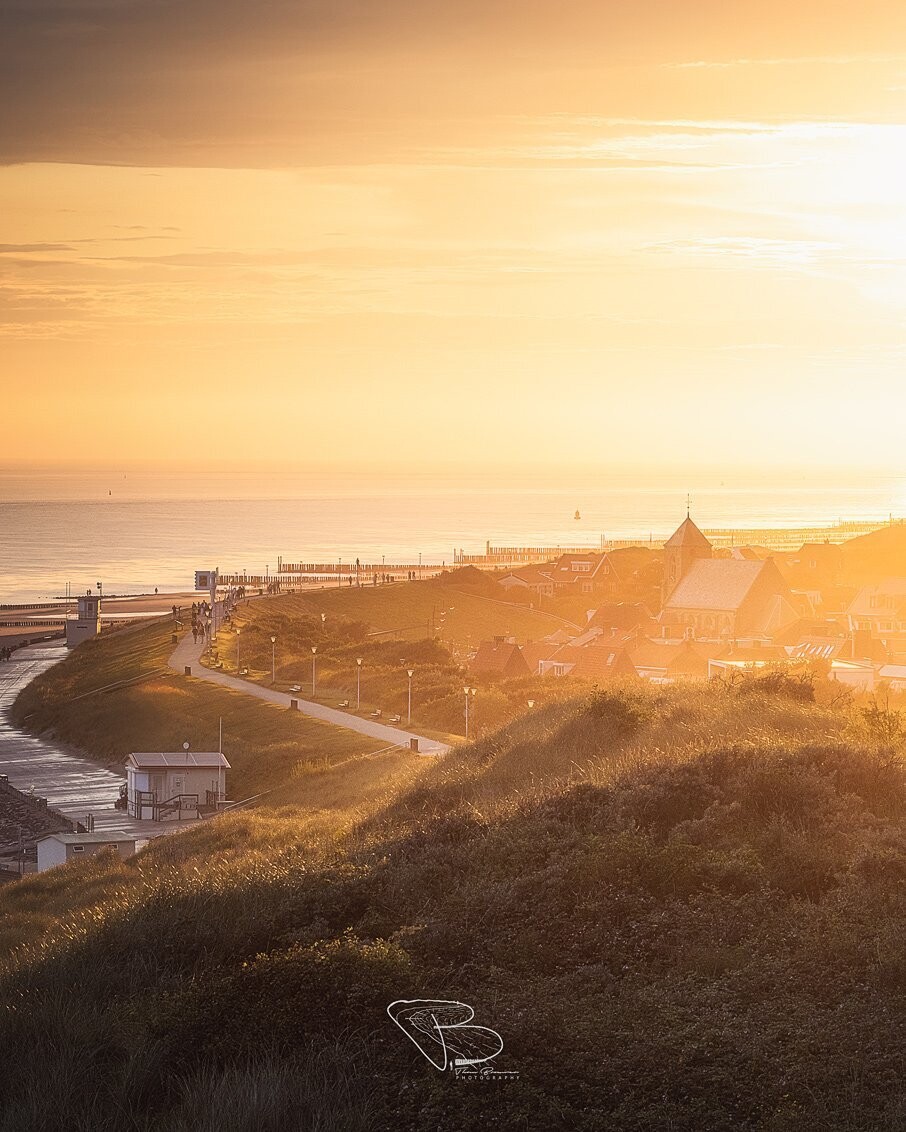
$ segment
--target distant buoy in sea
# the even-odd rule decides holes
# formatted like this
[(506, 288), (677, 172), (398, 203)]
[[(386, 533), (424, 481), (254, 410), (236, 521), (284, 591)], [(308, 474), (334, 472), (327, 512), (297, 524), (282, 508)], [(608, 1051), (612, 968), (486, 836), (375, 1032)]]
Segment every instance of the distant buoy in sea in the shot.
[(574, 519), (578, 521), (579, 520), (581, 519), (581, 515), (579, 510), (577, 509), (575, 512)]

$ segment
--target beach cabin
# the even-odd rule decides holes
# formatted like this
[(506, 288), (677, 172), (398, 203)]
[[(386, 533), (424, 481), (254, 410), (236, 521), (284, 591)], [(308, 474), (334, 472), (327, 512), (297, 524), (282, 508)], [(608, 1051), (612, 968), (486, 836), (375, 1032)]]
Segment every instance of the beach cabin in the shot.
[(101, 832), (83, 833), (53, 833), (37, 840), (37, 871), (41, 872), (65, 863), (94, 855), (108, 848), (114, 848), (122, 858), (131, 856), (147, 844), (147, 838), (138, 837), (134, 834), (114, 830)]
[(219, 804), (226, 798), (225, 776), (230, 764), (221, 752), (193, 752), (184, 750), (177, 752), (133, 752), (126, 758), (128, 812), (132, 817), (145, 820), (168, 821), (193, 819), (216, 812)]

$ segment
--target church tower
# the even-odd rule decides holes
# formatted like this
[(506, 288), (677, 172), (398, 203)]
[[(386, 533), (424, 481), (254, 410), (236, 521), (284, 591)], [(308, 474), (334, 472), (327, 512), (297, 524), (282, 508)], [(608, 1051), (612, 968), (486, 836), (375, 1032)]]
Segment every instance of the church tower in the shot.
[(662, 604), (665, 604), (681, 580), (696, 561), (712, 558), (712, 545), (687, 513), (687, 517), (670, 539), (665, 544), (664, 578), (662, 590)]

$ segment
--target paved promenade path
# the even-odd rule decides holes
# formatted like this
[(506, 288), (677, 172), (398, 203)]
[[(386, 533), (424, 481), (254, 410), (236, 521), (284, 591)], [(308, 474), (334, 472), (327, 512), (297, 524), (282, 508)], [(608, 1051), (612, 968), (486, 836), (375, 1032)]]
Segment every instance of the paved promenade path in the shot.
[(317, 703), (271, 689), (227, 674), (220, 670), (206, 668), (199, 663), (204, 644), (195, 642), (190, 633), (186, 633), (169, 660), (171, 668), (181, 673), (190, 665), (192, 676), (289, 708), (291, 699), (297, 700), (299, 713), (392, 744), (409, 747), (411, 738), (418, 738), (419, 754), (440, 755), (451, 750), (447, 744), (341, 710), (333, 709)]
[(65, 646), (56, 644), (49, 646), (34, 646), (16, 650), (9, 662), (0, 663), (0, 774), (8, 775), (10, 783), (18, 789), (47, 799), (50, 806), (72, 820), (84, 822), (87, 813), (95, 817), (95, 831), (120, 830), (147, 836), (157, 836), (163, 831), (158, 823), (133, 819), (113, 807), (126, 774), (101, 766), (71, 750), (43, 738), (32, 736), (13, 725), (8, 714), (14, 700), (25, 685), (68, 654)]

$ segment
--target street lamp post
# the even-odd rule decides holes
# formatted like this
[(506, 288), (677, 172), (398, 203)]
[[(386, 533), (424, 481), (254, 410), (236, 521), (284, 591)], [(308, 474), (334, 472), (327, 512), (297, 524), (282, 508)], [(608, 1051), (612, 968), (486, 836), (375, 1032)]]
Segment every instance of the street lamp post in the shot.
[(236, 637), (237, 657), (236, 666), (237, 664), (237, 676), (239, 675), (240, 669), (240, 629), (237, 627), (235, 630)]
[(317, 646), (311, 646), (312, 660), (312, 698), (314, 698), (316, 686), (316, 658)]
[(474, 697), (477, 689), (466, 686), (463, 689), (465, 696), (465, 738), (469, 739), (470, 700), (470, 697)]
[(414, 670), (410, 668), (411, 669), (407, 669), (408, 679), (408, 713), (407, 726), (411, 726), (412, 704), (412, 679)]
[(272, 685), (275, 684), (275, 650), (276, 636), (271, 636), (272, 648)]
[(360, 711), (361, 697), (361, 690), (360, 686), (361, 676), (361, 667), (364, 659), (360, 657), (356, 659), (357, 671), (357, 711)]

